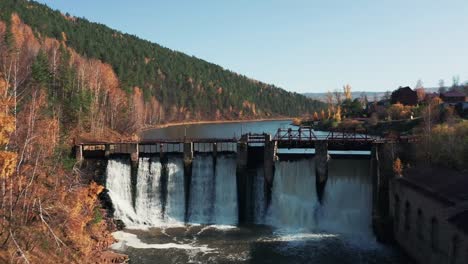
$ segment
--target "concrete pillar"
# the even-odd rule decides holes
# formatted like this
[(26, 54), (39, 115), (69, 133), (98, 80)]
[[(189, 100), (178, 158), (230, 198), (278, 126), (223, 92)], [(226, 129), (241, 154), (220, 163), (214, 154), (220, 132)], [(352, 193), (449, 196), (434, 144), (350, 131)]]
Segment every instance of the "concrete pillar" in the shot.
[(161, 204), (161, 212), (164, 216), (166, 209), (167, 202), (168, 188), (168, 180), (169, 176), (168, 165), (168, 158), (166, 155), (164, 158), (160, 158), (161, 166), (160, 185), (160, 197), (159, 197)]
[(108, 158), (110, 154), (110, 144), (105, 144), (105, 154), (104, 154), (106, 158)]
[(188, 211), (189, 213), (189, 203), (191, 187), (192, 172), (193, 154), (194, 156), (193, 149), (193, 142), (187, 142), (183, 143), (183, 150), (184, 172), (184, 183), (185, 205), (185, 221), (188, 222), (189, 218)]
[(237, 156), (236, 177), (237, 183), (238, 205), (238, 211), (239, 223), (244, 223), (247, 219), (247, 210), (248, 212), (247, 203), (247, 196), (249, 188), (248, 183), (247, 163), (248, 159), (248, 135), (243, 135), (240, 140), (237, 144)]
[(265, 186), (266, 204), (267, 208), (270, 203), (271, 199), (271, 193), (273, 184), (275, 164), (277, 147), (277, 143), (276, 141), (272, 141), (272, 136), (269, 134), (265, 134), (264, 157), (264, 170)]
[(213, 157), (215, 158), (217, 157), (218, 147), (217, 149), (217, 144), (215, 141), (212, 145), (212, 150), (213, 150), (212, 154), (213, 152)]
[(184, 143), (183, 144), (183, 150), (184, 158), (184, 162), (189, 162), (191, 163), (193, 159), (193, 142), (186, 142)]
[(161, 160), (165, 155), (164, 150), (164, 145), (165, 144), (161, 143), (159, 145), (159, 154)]
[(136, 144), (132, 144), (131, 147), (130, 156), (131, 154), (131, 159), (132, 163), (134, 163), (138, 164), (139, 154), (139, 145), (137, 142)]
[(316, 140), (315, 143), (315, 162), (316, 184), (316, 190), (319, 202), (321, 203), (323, 198), (324, 191), (328, 177), (328, 165), (330, 158), (328, 154), (328, 140)]
[(245, 168), (247, 167), (248, 155), (248, 135), (243, 135), (240, 140), (237, 144), (237, 167), (240, 168)]
[(79, 162), (83, 161), (83, 147), (82, 145), (79, 145), (75, 146), (75, 153), (77, 162)]
[(393, 143), (373, 143), (371, 150), (371, 158), (370, 171), (372, 178), (372, 221), (373, 229), (377, 239), (381, 242), (391, 242), (393, 235), (392, 220), (390, 216), (389, 207), (389, 180), (394, 177), (393, 168)]
[(277, 145), (276, 143), (278, 142), (271, 140), (271, 135), (266, 133), (265, 137), (264, 158), (265, 181), (272, 185), (273, 181), (273, 178), (274, 162), (276, 158)]

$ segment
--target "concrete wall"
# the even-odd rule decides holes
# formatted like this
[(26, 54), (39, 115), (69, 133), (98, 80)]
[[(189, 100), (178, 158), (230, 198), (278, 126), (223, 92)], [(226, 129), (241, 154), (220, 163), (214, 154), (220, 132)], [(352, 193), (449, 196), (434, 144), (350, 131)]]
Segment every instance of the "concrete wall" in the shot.
[[(446, 202), (441, 201), (422, 191), (409, 185), (400, 179), (393, 179), (390, 185), (390, 213), (393, 220), (393, 227), (395, 240), (413, 259), (422, 264), (468, 264), (468, 236), (447, 221), (454, 211), (454, 206)], [(458, 243), (454, 242), (457, 238)]]

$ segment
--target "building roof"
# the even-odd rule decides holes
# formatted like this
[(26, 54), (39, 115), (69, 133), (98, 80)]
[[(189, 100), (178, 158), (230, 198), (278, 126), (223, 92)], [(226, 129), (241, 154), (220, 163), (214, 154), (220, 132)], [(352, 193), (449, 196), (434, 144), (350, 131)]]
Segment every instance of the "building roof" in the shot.
[(413, 187), (417, 187), (427, 193), (431, 193), (437, 199), (454, 204), (464, 201), (468, 201), (468, 177), (467, 173), (451, 169), (431, 166), (417, 166), (415, 167), (409, 168), (404, 171), (402, 179), (410, 183)]
[(465, 97), (465, 94), (461, 92), (456, 90), (451, 90), (453, 91), (449, 91), (442, 94), (443, 97)]

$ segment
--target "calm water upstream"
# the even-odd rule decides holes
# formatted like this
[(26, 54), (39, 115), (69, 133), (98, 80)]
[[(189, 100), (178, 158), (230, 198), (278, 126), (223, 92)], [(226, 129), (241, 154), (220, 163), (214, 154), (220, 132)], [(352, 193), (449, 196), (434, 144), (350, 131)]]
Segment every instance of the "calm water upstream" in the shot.
[[(290, 161), (280, 160), (276, 161), (270, 205), (266, 206), (262, 166), (251, 168), (249, 173), (251, 189), (245, 199), (250, 206), (251, 219), (245, 223), (239, 223), (238, 218), (239, 201), (236, 178), (236, 154), (219, 155), (215, 158), (208, 154), (195, 154), (192, 167), (189, 188), (184, 183), (184, 166), (181, 156), (171, 156), (164, 161), (156, 157), (140, 157), (136, 180), (132, 179), (130, 161), (122, 158), (109, 159), (106, 185), (115, 208), (114, 216), (126, 223), (127, 229), (114, 233), (119, 242), (111, 247), (130, 256), (130, 263), (325, 263), (333, 264), (350, 263), (380, 263), (384, 264), (411, 263), (401, 252), (394, 248), (376, 242), (371, 227), (372, 190), (368, 159), (332, 159), (329, 168), (329, 179), (327, 183), (323, 202), (319, 204), (315, 191), (315, 166), (313, 158)], [(189, 137), (237, 137), (242, 133), (275, 133), (278, 128), (288, 128), (290, 121), (269, 121), (241, 123), (180, 126), (143, 132), (144, 139), (159, 138), (181, 138), (185, 133)], [(190, 189), (189, 195), (185, 198), (186, 188)]]
[(201, 124), (185, 125), (173, 126), (165, 128), (144, 131), (141, 135), (143, 139), (176, 139), (183, 138), (185, 134), (189, 138), (238, 138), (243, 134), (251, 132), (252, 133), (269, 133), (273, 135), (277, 132), (278, 128), (295, 128), (289, 124), (291, 124), (292, 120), (284, 120), (280, 121), (271, 121), (249, 122), (227, 123)]

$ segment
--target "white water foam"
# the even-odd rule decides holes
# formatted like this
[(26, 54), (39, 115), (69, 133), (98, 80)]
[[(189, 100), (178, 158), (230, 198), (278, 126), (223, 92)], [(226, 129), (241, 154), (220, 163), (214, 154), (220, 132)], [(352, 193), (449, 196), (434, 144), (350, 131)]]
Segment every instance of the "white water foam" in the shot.
[(152, 226), (159, 226), (163, 224), (162, 206), (160, 196), (160, 188), (161, 190), (160, 182), (162, 167), (159, 159), (154, 160), (150, 160), (150, 158), (145, 157), (139, 159), (138, 171), (137, 173), (136, 196), (135, 206), (138, 219), (133, 223), (126, 225), (136, 224)]
[(113, 237), (119, 241), (110, 246), (115, 250), (124, 251), (128, 247), (139, 249), (179, 249), (192, 251), (207, 252), (213, 252), (214, 250), (205, 245), (195, 246), (191, 244), (166, 243), (162, 244), (151, 244), (145, 243), (138, 238), (137, 235), (130, 233), (122, 231), (118, 231), (113, 233)]
[(127, 159), (109, 159), (106, 172), (106, 187), (109, 191), (109, 195), (112, 200), (115, 211), (114, 212), (114, 218), (122, 220), (126, 224), (130, 224), (138, 218), (132, 205), (131, 182), (131, 172), (130, 161)]

